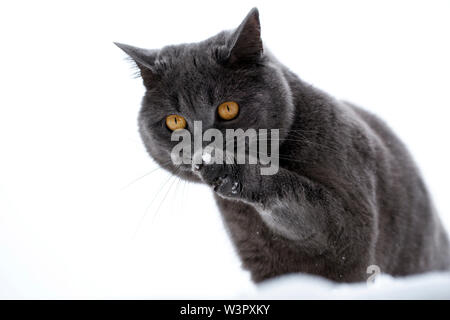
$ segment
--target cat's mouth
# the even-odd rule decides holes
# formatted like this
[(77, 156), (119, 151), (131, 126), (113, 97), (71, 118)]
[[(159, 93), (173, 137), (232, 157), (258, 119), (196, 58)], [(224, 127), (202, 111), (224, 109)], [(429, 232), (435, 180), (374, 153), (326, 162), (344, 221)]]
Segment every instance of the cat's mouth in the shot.
[(191, 172), (192, 170), (191, 165), (189, 164), (182, 164), (178, 166), (178, 168), (180, 171)]
[(192, 171), (192, 166), (189, 164), (180, 164), (178, 165), (174, 165), (175, 169), (173, 172), (176, 175), (182, 178), (192, 182), (199, 182), (201, 181), (197, 175)]

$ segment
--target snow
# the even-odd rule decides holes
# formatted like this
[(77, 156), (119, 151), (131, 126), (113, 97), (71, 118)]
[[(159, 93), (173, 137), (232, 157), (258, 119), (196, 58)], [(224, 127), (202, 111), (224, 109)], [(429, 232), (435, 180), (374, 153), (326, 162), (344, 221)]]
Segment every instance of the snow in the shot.
[(189, 2), (147, 1), (79, 1), (70, 3), (57, 1), (0, 2), (0, 28), (3, 32), (0, 62), (0, 298), (175, 298), (292, 297), (298, 298), (327, 297), (405, 298), (413, 296), (444, 297), (450, 288), (447, 275), (430, 275), (395, 280), (382, 278), (379, 284), (369, 288), (364, 285), (336, 285), (303, 275), (277, 280), (257, 288), (250, 280), (249, 274), (242, 270), (209, 190), (205, 186), (188, 184), (170, 176), (149, 159), (138, 137), (136, 119), (143, 90), (140, 80), (133, 80), (130, 65), (113, 41), (156, 49), (167, 44), (202, 40), (224, 29), (235, 28), (255, 3), (260, 8), (262, 35), (274, 54), (307, 81), (337, 96), (362, 105), (383, 117), (409, 146), (423, 172), (443, 221), (450, 227), (450, 202), (448, 198), (450, 151), (448, 147), (450, 104), (448, 89), (450, 69), (450, 44), (448, 40), (450, 2), (380, 1), (369, 4), (359, 1), (292, 1), (281, 6), (273, 1), (240, 1), (235, 3), (210, 1)]
[(256, 291), (240, 296), (244, 299), (389, 299), (450, 299), (450, 272), (445, 272), (437, 273), (432, 273), (396, 278), (386, 275), (381, 275), (376, 279), (375, 283), (337, 284), (320, 278), (307, 275), (290, 275), (271, 280), (259, 286)]

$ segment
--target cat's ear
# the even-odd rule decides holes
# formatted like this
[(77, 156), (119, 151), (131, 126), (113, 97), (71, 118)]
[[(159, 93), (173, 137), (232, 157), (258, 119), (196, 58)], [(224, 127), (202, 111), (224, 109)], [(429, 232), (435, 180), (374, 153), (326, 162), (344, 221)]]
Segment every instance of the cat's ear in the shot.
[(157, 74), (154, 68), (154, 64), (158, 51), (159, 50), (154, 50), (144, 49), (120, 43), (114, 42), (114, 44), (124, 51), (135, 63), (139, 69), (141, 78), (143, 79), (144, 84), (147, 88), (153, 86), (155, 82), (158, 78)]
[(253, 62), (258, 60), (263, 55), (263, 46), (261, 38), (261, 31), (259, 17), (259, 13), (257, 8), (253, 8), (239, 26), (233, 33), (231, 37), (230, 48), (231, 46), (230, 54), (228, 59), (229, 63), (233, 64), (237, 62)]

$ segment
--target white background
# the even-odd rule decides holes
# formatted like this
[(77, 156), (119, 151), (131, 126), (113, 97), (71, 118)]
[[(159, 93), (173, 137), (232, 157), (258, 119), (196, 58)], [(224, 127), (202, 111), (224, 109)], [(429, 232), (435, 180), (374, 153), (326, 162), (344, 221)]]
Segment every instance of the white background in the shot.
[(448, 149), (450, 104), (449, 84), (450, 70), (450, 1), (243, 1), (146, 1), (0, 2), (0, 298), (92, 298), (213, 297), (234, 296), (254, 288), (247, 273), (243, 271), (224, 230), (210, 192), (205, 186), (187, 184), (158, 169), (130, 185), (132, 181), (157, 167), (146, 154), (137, 133), (136, 118), (143, 90), (140, 80), (132, 78), (132, 71), (124, 55), (112, 42), (117, 41), (149, 48), (158, 48), (170, 44), (199, 41), (226, 29), (235, 28), (254, 5), (260, 9), (263, 40), (278, 58), (304, 79), (340, 98), (345, 98), (375, 112), (387, 121), (410, 148), (423, 172), (443, 219), (450, 225), (450, 204), (448, 192), (450, 153)]

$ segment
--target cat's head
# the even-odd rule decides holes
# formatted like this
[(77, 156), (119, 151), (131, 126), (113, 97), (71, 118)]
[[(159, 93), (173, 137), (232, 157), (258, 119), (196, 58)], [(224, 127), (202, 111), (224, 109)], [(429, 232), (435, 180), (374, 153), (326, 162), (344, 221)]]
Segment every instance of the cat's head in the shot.
[[(202, 121), (202, 129), (215, 128), (224, 132), (226, 128), (247, 130), (248, 128), (261, 129), (288, 128), (292, 120), (293, 110), (291, 93), (279, 64), (263, 47), (258, 10), (253, 8), (236, 30), (222, 32), (202, 42), (169, 46), (156, 50), (143, 49), (121, 44), (116, 44), (133, 59), (139, 69), (146, 91), (139, 116), (139, 128), (144, 143), (150, 155), (163, 167), (184, 178), (196, 181), (198, 177), (191, 172), (191, 165), (174, 165), (171, 160), (171, 150), (178, 143), (171, 141), (172, 131), (167, 127), (166, 118), (170, 115), (179, 115), (186, 120), (186, 130), (191, 130), (195, 121)], [(224, 120), (219, 115), (217, 106), (230, 101), (236, 102), (239, 107), (239, 113), (231, 120)]]

